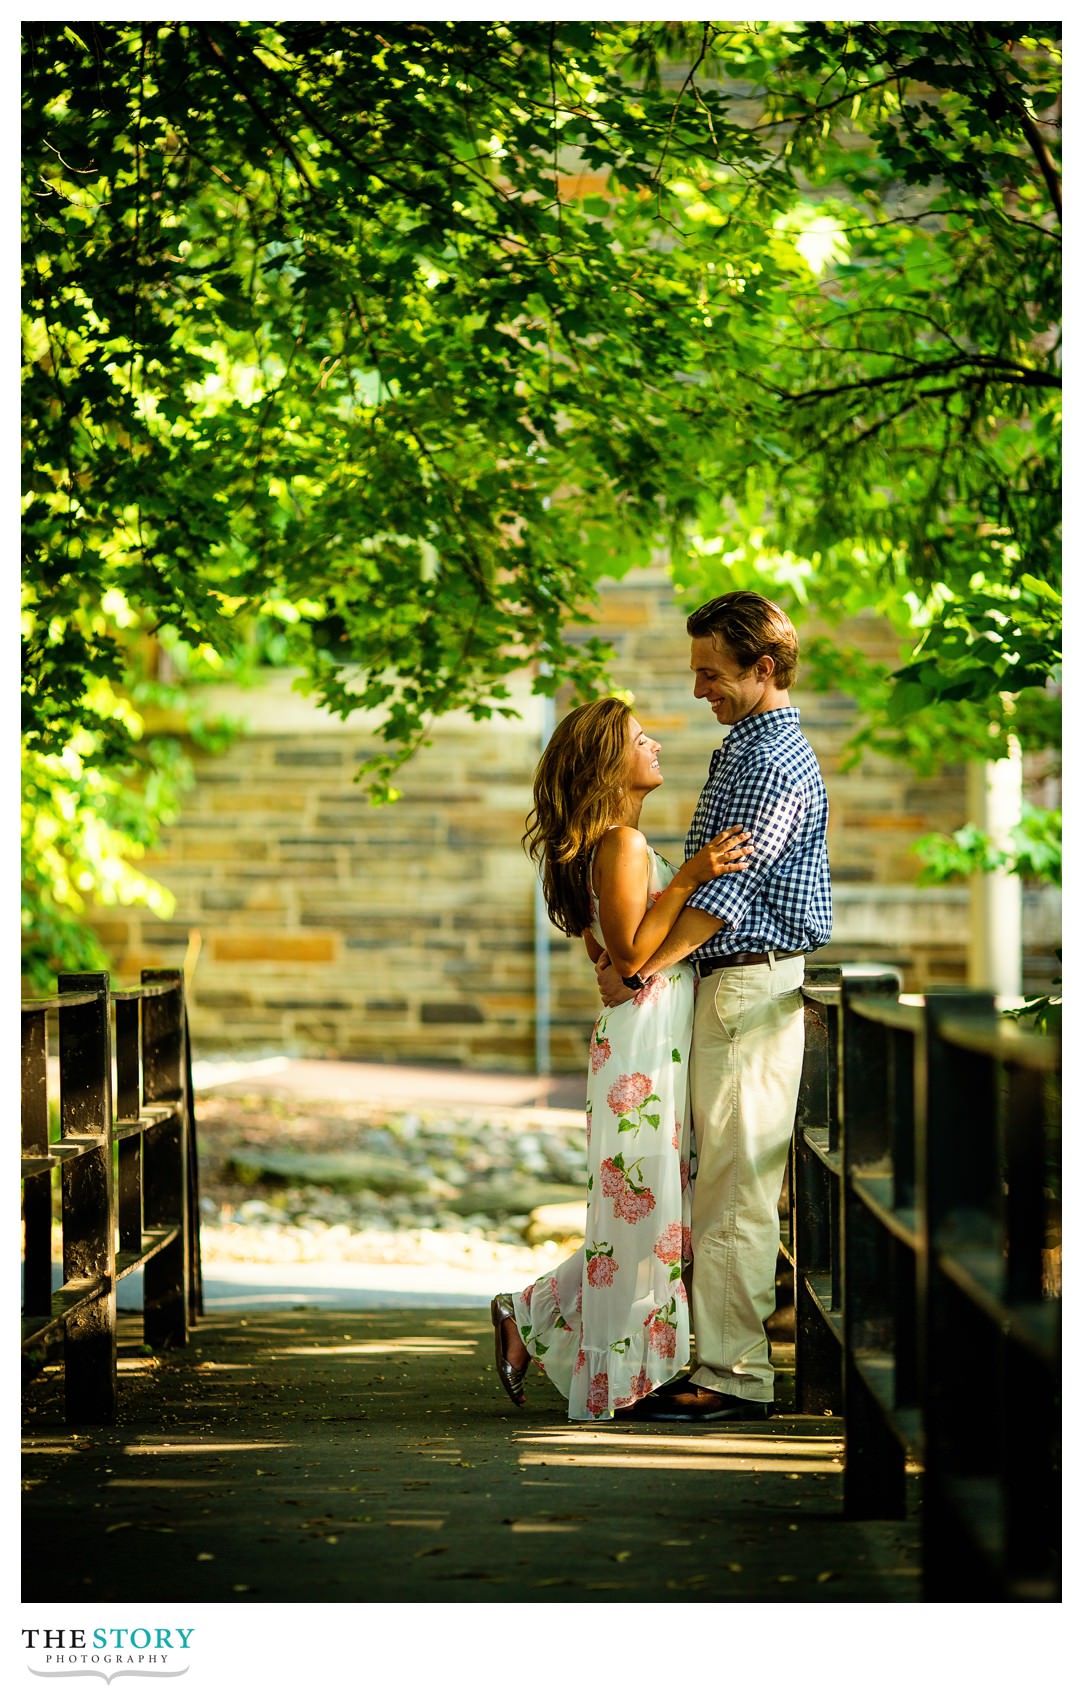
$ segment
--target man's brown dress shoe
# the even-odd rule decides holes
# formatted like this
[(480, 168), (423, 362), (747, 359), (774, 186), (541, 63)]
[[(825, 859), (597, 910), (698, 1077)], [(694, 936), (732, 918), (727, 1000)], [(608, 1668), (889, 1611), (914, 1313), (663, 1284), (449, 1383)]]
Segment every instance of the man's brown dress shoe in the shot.
[(709, 1421), (761, 1421), (774, 1416), (774, 1404), (749, 1400), (693, 1385), (671, 1393), (664, 1389), (642, 1401), (635, 1409), (643, 1420), (692, 1422)]

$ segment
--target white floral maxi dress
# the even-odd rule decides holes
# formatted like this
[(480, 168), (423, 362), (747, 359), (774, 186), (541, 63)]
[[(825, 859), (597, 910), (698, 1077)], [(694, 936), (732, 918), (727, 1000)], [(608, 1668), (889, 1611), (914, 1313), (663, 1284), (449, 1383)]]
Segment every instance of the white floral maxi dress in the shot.
[[(689, 1361), (689, 1300), (681, 1273), (690, 1256), (691, 1175), (694, 1162), (689, 1107), (688, 1064), (694, 1001), (694, 969), (684, 963), (652, 976), (635, 998), (601, 1013), (591, 1036), (586, 1109), (588, 1192), (585, 1246), (514, 1298), (515, 1319), (525, 1344), (568, 1401), (569, 1420), (606, 1420), (681, 1373)], [(675, 869), (651, 849), (650, 896), (654, 901), (672, 878)], [(595, 906), (592, 902), (591, 930), (604, 946)]]

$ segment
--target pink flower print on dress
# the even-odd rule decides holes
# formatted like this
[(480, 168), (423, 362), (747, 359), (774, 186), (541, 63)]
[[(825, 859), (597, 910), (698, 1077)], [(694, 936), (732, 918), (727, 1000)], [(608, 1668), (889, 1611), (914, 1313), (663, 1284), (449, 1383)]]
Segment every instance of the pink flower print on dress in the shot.
[(663, 994), (666, 983), (665, 975), (658, 974), (650, 977), (632, 1000), (635, 1005), (640, 1007), (656, 1002)]
[(554, 1310), (554, 1325), (567, 1332), (573, 1332), (572, 1328), (563, 1315), (561, 1309), (558, 1284), (555, 1276), (551, 1276), (548, 1282)]
[(690, 1177), (690, 1161), (682, 1159), (679, 1166), (680, 1174), (680, 1184), (682, 1193), (687, 1191)]
[(601, 1372), (592, 1377), (587, 1397), (587, 1409), (594, 1415), (599, 1415), (608, 1411), (609, 1405), (609, 1394), (608, 1377), (605, 1372)]
[(609, 1059), (611, 1054), (611, 1044), (605, 1037), (598, 1039), (592, 1039), (590, 1047), (590, 1064), (592, 1073), (597, 1073)]
[(613, 1174), (603, 1177), (603, 1191), (613, 1198), (614, 1213), (623, 1220), (634, 1223), (641, 1220), (655, 1208), (656, 1201), (649, 1187), (643, 1181), (642, 1158), (636, 1160), (629, 1170), (625, 1168), (623, 1154), (619, 1153), (611, 1163)]
[(640, 1106), (652, 1092), (653, 1084), (649, 1077), (641, 1073), (620, 1075), (607, 1094), (607, 1104), (618, 1115), (626, 1114)]
[(647, 1111), (647, 1105), (660, 1103), (659, 1095), (653, 1090), (653, 1081), (641, 1072), (619, 1076), (607, 1095), (607, 1104), (619, 1116), (618, 1131), (640, 1134), (644, 1121), (656, 1130), (660, 1127), (660, 1113)]
[(576, 1357), (573, 1374), (577, 1374), (582, 1370), (586, 1363), (585, 1352), (580, 1348)]
[(673, 1358), (676, 1353), (676, 1329), (670, 1314), (673, 1308), (672, 1302), (665, 1310), (659, 1309), (649, 1314), (647, 1321), (647, 1331), (649, 1343), (658, 1355), (664, 1358)]
[(624, 1174), (622, 1161), (606, 1158), (600, 1166), (603, 1195), (611, 1197), (619, 1195), (624, 1189), (627, 1183)]
[(613, 1255), (613, 1248), (612, 1244), (595, 1242), (587, 1253), (586, 1273), (589, 1284), (594, 1287), (612, 1286), (614, 1275), (620, 1267)]
[(682, 1223), (673, 1222), (660, 1234), (653, 1246), (654, 1254), (665, 1264), (679, 1263), (682, 1253)]
[(641, 1221), (653, 1211), (656, 1205), (656, 1201), (649, 1187), (634, 1191), (630, 1187), (620, 1196), (614, 1200), (614, 1210), (617, 1215), (629, 1223)]
[(693, 1253), (692, 1250), (692, 1238), (690, 1226), (685, 1223), (682, 1227), (682, 1260), (686, 1263), (691, 1262)]
[(521, 1299), (524, 1306), (529, 1306), (534, 1292), (535, 1283), (531, 1283), (521, 1294)]
[(629, 1394), (614, 1401), (615, 1408), (624, 1408), (633, 1405), (650, 1393), (654, 1385), (645, 1370), (641, 1369), (632, 1382)]
[(653, 1384), (646, 1371), (641, 1369), (633, 1380), (631, 1387), (631, 1393), (634, 1399), (638, 1400), (646, 1396), (652, 1389)]

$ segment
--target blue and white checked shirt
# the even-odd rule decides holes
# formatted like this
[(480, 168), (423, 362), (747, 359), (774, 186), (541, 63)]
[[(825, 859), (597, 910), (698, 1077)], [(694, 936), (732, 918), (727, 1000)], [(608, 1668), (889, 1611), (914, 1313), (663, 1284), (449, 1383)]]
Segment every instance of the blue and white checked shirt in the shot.
[(685, 843), (686, 859), (727, 826), (741, 825), (751, 834), (754, 850), (747, 869), (700, 885), (687, 903), (727, 923), (689, 958), (705, 963), (716, 956), (747, 952), (814, 950), (829, 940), (832, 922), (831, 888), (826, 843), (828, 808), (826, 792), (815, 755), (801, 729), (798, 709), (786, 706), (740, 720), (712, 756), (708, 778), (699, 799)]

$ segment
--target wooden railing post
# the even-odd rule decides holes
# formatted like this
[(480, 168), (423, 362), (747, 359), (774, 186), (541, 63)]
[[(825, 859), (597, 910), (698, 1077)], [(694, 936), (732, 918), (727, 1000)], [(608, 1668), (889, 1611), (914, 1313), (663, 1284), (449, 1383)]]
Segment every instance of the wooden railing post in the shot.
[(1054, 1193), (1059, 1159), (1060, 1044), (998, 1018), (991, 994), (949, 988), (903, 1003), (894, 985), (845, 970), (805, 981), (810, 1037), (795, 1132), (798, 1410), (826, 1410), (840, 1362), (846, 1439), (843, 1509), (851, 1517), (903, 1518), (907, 1513), (906, 1470), (922, 1467), (923, 1593), (930, 1602), (1047, 1601), (1060, 1598), (1060, 1279), (1045, 1241), (1060, 1243)]
[[(976, 1573), (975, 1553), (949, 1539), (954, 1520), (943, 1497), (952, 1480), (970, 1471), (982, 1477), (995, 1468), (997, 1414), (1003, 1409), (998, 1364), (990, 1355), (957, 1286), (946, 1278), (939, 1258), (948, 1245), (976, 1237), (995, 1260), (1001, 1253), (995, 1183), (989, 1167), (996, 1157), (996, 1105), (987, 1060), (973, 1052), (951, 1053), (940, 1038), (938, 1024), (944, 1016), (996, 1018), (993, 994), (947, 989), (927, 993), (918, 1092), (918, 1186), (923, 1208), (924, 1238), (918, 1269), (919, 1294), (921, 1402), (924, 1422), (923, 1575), (926, 1596), (982, 1602), (995, 1597), (992, 1575)], [(961, 1397), (972, 1410), (985, 1406), (985, 1419), (963, 1424), (950, 1421), (949, 1403)], [(961, 1455), (961, 1448), (972, 1449), (972, 1460)], [(983, 1209), (972, 1209), (976, 1199), (983, 1200)]]
[(925, 1136), (920, 1149), (919, 1182), (925, 1202), (928, 1244), (922, 1272), (924, 1453), (923, 1566), (925, 1598), (932, 1601), (1048, 1600), (1059, 1598), (1059, 1303), (1043, 1303), (1038, 1275), (1044, 1231), (1042, 1176), (1047, 1131), (1043, 1087), (1060, 1066), (1056, 1045), (998, 1023), (991, 996), (940, 993), (927, 998), (925, 1076), (921, 1095)]
[[(175, 971), (147, 971), (140, 987), (111, 992), (107, 974), (60, 975), (56, 996), (22, 1001), (22, 1156), (24, 1228), (22, 1348), (24, 1374), (38, 1368), (54, 1342), (63, 1338), (64, 1392), (68, 1425), (115, 1421), (117, 1406), (117, 1285), (126, 1276), (143, 1273), (144, 1338), (154, 1346), (188, 1342), (188, 1325), (201, 1311), (196, 1129), (182, 974)], [(60, 1137), (50, 1138), (49, 1023), (55, 1012), (59, 1019)], [(60, 1184), (63, 1279), (53, 1281), (54, 1175)], [(114, 1114), (112, 1025), (115, 1011), (116, 1081)]]
[(145, 1218), (148, 1229), (177, 1223), (181, 1231), (147, 1264), (144, 1273), (144, 1339), (153, 1346), (188, 1343), (190, 1239), (189, 1226), (188, 1144), (183, 975), (179, 970), (143, 970), (141, 985), (167, 984), (171, 990), (143, 999), (143, 1093), (148, 1106), (168, 1104), (175, 1113), (158, 1126), (148, 1128), (144, 1137)]
[(111, 1059), (108, 974), (62, 974), (57, 980), (60, 993), (94, 991), (94, 1002), (61, 1008), (59, 1014), (61, 1139), (88, 1140), (88, 1148), (62, 1167), (63, 1282), (104, 1278), (104, 1290), (93, 1301), (72, 1314), (65, 1324), (65, 1391), (67, 1420), (72, 1427), (116, 1420), (116, 1306), (115, 1261), (116, 1212), (112, 1163)]
[[(52, 1172), (48, 1168), (26, 1176), (23, 1183), (24, 1261), (23, 1311), (25, 1316), (45, 1318), (50, 1314), (52, 1286), (51, 1257), (52, 1218)], [(22, 1015), (21, 1069), (22, 1077), (22, 1150), (24, 1158), (47, 1159), (49, 1135), (47, 1071), (47, 1016), (45, 1010), (25, 1010)]]
[(853, 1006), (854, 998), (897, 1006), (900, 979), (894, 975), (848, 976), (844, 982), (840, 1027), (839, 1114), (844, 1162), (841, 1221), (843, 1272), (843, 1404), (846, 1416), (844, 1516), (902, 1519), (906, 1513), (906, 1444), (884, 1411), (897, 1403), (897, 1368), (913, 1344), (913, 1299), (899, 1307), (900, 1294), (913, 1287), (913, 1249), (885, 1229), (884, 1212), (895, 1210), (896, 1151), (908, 1143), (902, 1122), (912, 1098), (913, 1052), (898, 1041), (909, 1037), (876, 1020), (866, 1019)]
[[(141, 1033), (141, 1000), (124, 998), (115, 1002), (116, 1060), (117, 1090), (116, 1114), (119, 1121), (139, 1122), (143, 1102), (140, 1037)], [(142, 1251), (144, 1224), (143, 1185), (143, 1132), (121, 1141), (118, 1146), (118, 1182), (119, 1246), (121, 1251), (138, 1254)]]
[(842, 977), (841, 967), (826, 965), (809, 970), (805, 984), (805, 1048), (792, 1154), (791, 1243), (794, 1261), (795, 1349), (795, 1397), (797, 1410), (804, 1413), (842, 1412), (841, 1359), (833, 1317), (841, 1300), (838, 1290), (838, 1199), (837, 1036)]

